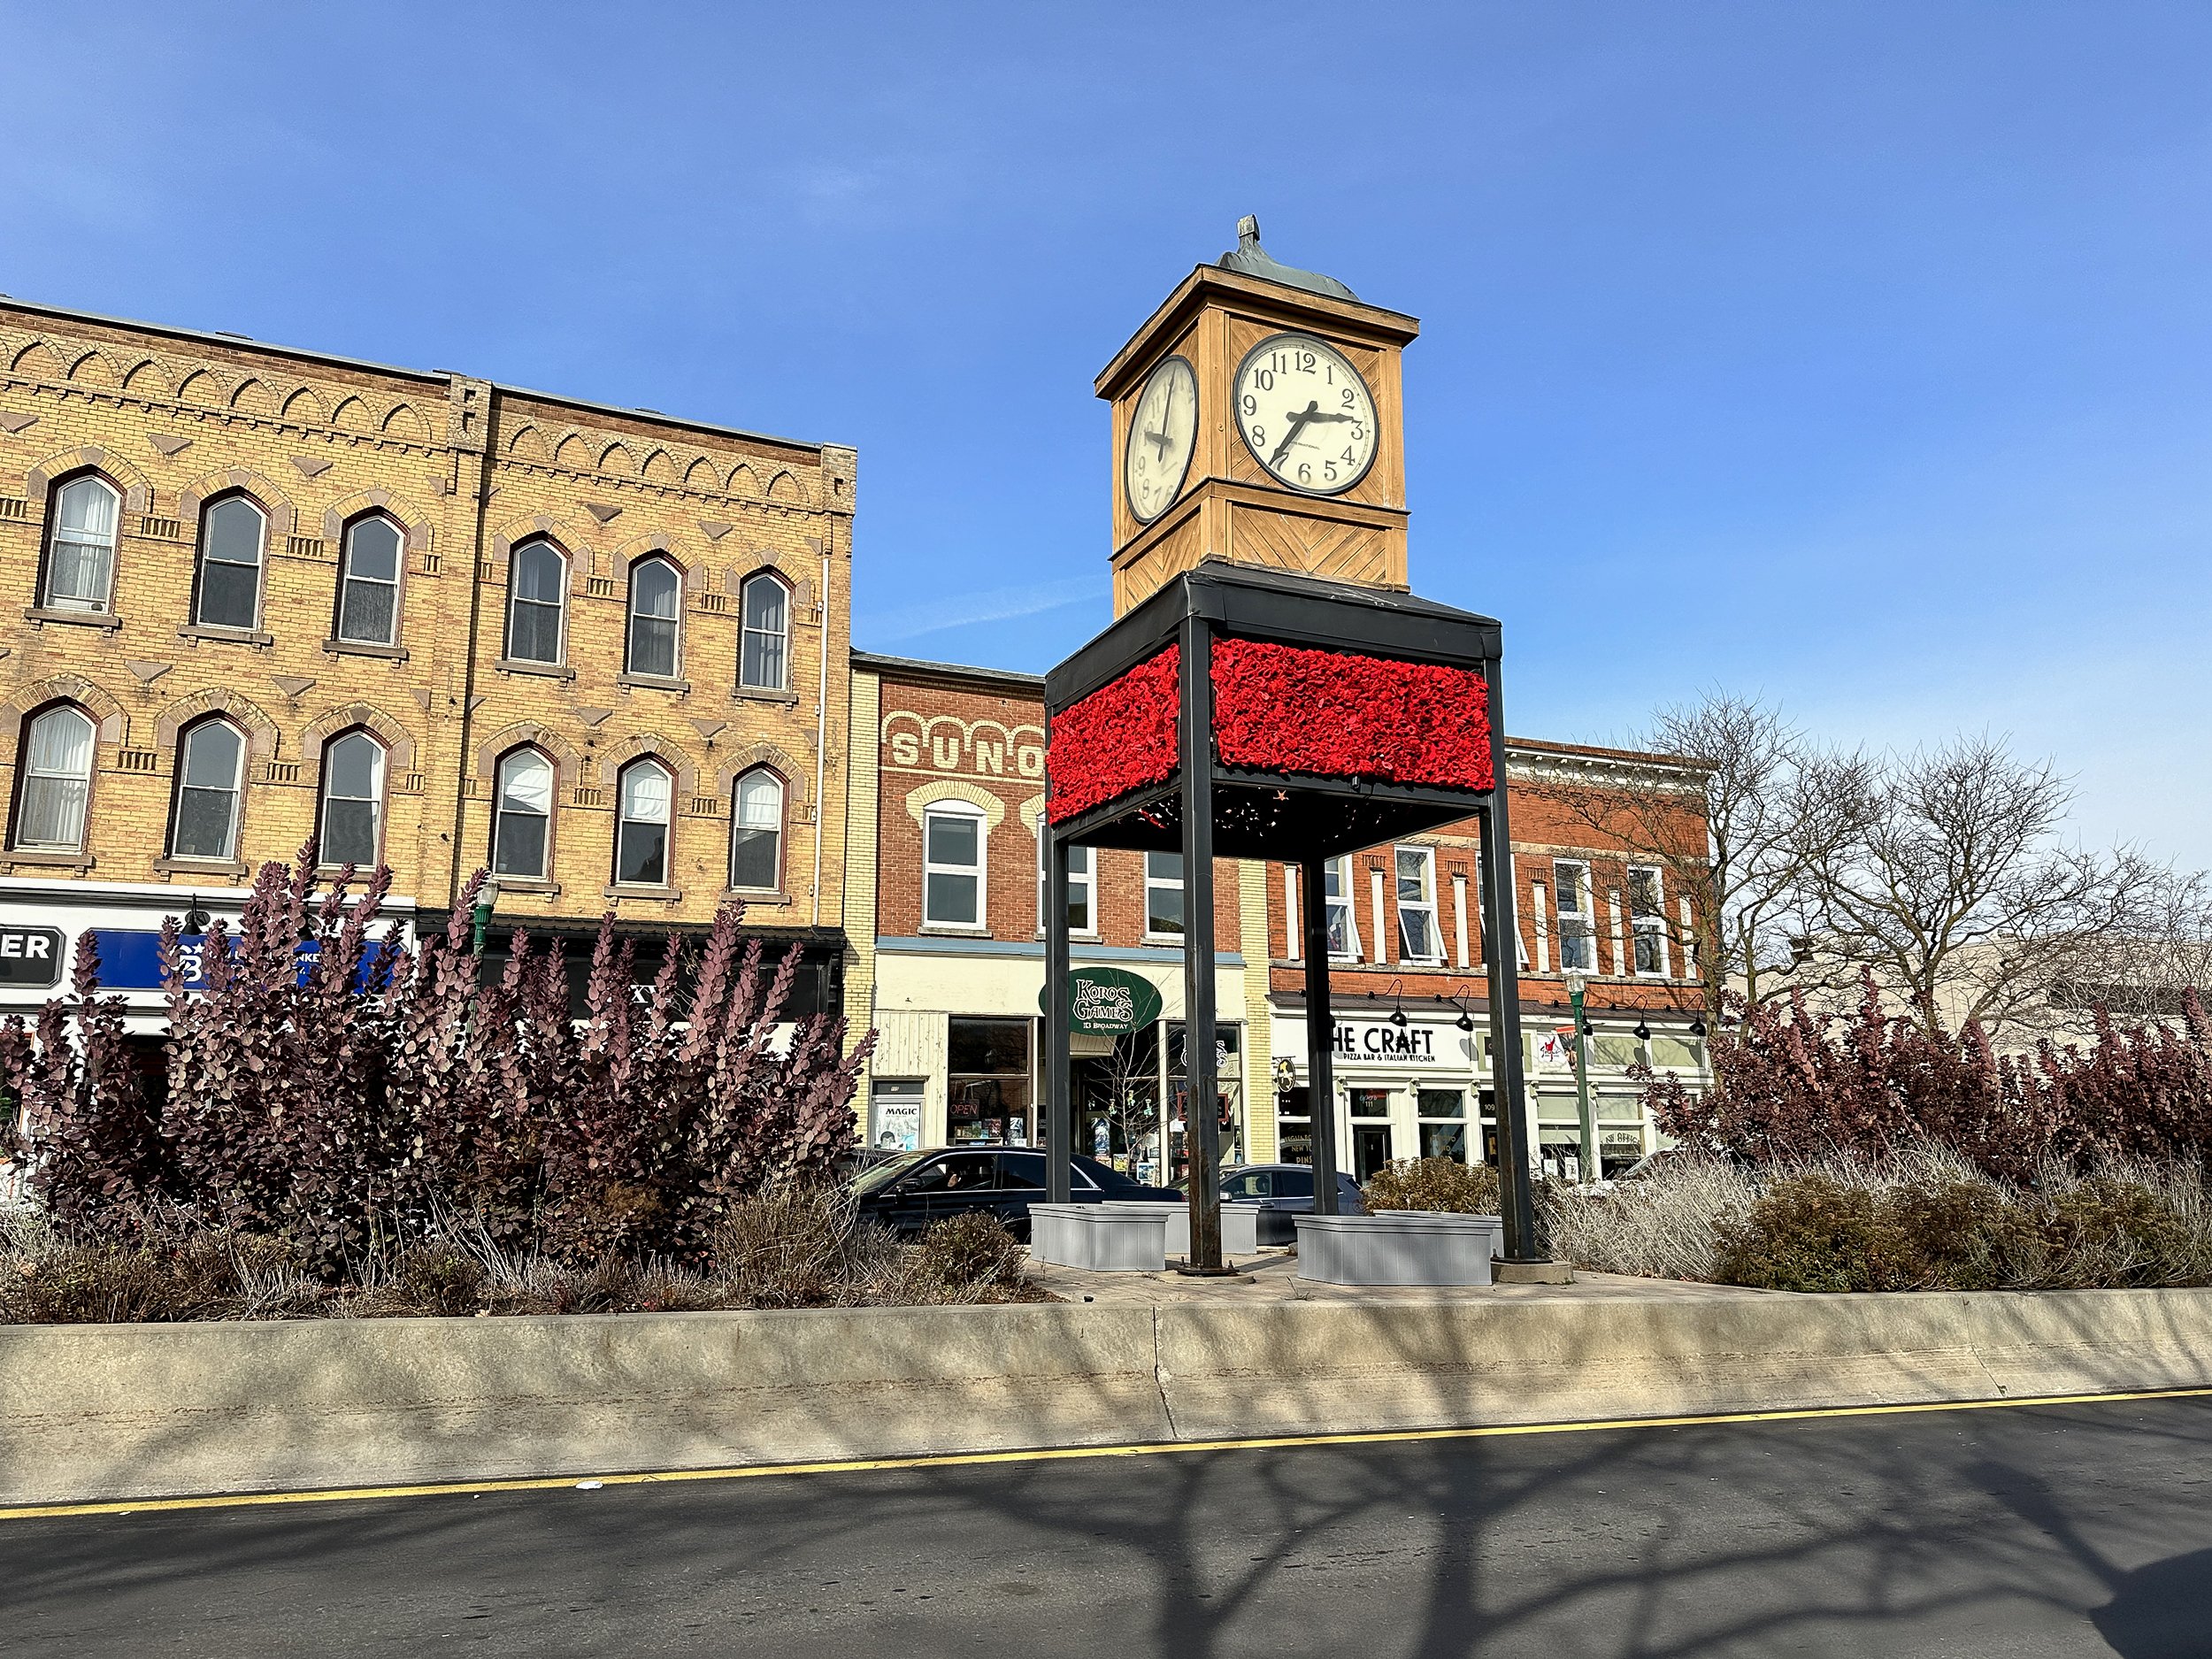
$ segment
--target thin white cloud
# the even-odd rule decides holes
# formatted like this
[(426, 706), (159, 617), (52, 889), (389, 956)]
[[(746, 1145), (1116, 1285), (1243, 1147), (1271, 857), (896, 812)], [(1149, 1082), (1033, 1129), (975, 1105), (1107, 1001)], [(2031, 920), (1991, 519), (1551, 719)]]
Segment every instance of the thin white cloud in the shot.
[(1087, 576), (1050, 582), (972, 592), (861, 618), (856, 630), (876, 642), (895, 642), (956, 628), (1036, 615), (1071, 604), (1107, 597), (1110, 585), (1102, 578)]

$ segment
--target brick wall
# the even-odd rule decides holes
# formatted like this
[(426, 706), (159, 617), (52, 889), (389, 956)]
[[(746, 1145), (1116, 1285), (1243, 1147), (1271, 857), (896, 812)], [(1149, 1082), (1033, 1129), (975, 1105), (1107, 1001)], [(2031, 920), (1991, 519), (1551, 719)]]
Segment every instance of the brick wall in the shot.
[[(24, 717), (58, 698), (78, 703), (99, 723), (90, 824), (81, 856), (0, 850), (0, 866), (15, 874), (210, 885), (295, 851), (316, 822), (323, 743), (347, 728), (367, 728), (388, 750), (383, 849), (400, 891), (438, 904), (488, 856), (492, 767), (515, 744), (536, 743), (558, 766), (551, 878), (540, 891), (512, 886), (501, 914), (594, 917), (611, 904), (633, 920), (704, 920), (726, 890), (730, 783), (748, 765), (771, 764), (788, 784), (781, 892), (752, 896), (755, 922), (839, 920), (855, 456), (849, 449), (760, 439), (657, 417), (515, 393), (461, 375), (380, 369), (258, 345), (0, 303), (0, 586), (11, 605), (0, 670), (0, 778), (12, 802)], [(235, 865), (181, 864), (165, 856), (179, 731), (219, 712), (246, 732), (250, 756)], [(52, 488), (83, 470), (108, 478), (125, 498), (108, 615), (69, 619), (36, 607)], [(232, 491), (249, 495), (268, 518), (259, 626), (226, 634), (190, 626), (202, 508)], [(365, 652), (333, 640), (343, 528), (366, 512), (389, 516), (406, 538), (396, 648)], [(656, 756), (678, 777), (670, 883), (650, 895), (610, 893), (615, 774), (626, 760)], [(541, 534), (568, 557), (566, 661), (551, 675), (503, 667), (508, 555), (516, 541)], [(681, 572), (681, 669), (672, 683), (641, 684), (622, 673), (628, 569), (645, 556), (664, 556)], [(760, 568), (779, 572), (793, 595), (789, 687), (773, 695), (737, 695), (737, 583)]]
[[(923, 932), (923, 813), (932, 802), (951, 799), (980, 807), (988, 819), (987, 933), (997, 939), (1035, 939), (1039, 933), (1036, 823), (1044, 802), (1041, 685), (1019, 682), (1012, 676), (905, 673), (887, 667), (883, 674), (878, 751), (880, 767), (878, 926), (886, 935), (911, 936)], [(1099, 943), (1128, 947), (1146, 943), (1143, 855), (1098, 849), (1094, 888)], [(1225, 952), (1239, 949), (1236, 871), (1233, 864), (1217, 860), (1216, 876), (1216, 947)]]

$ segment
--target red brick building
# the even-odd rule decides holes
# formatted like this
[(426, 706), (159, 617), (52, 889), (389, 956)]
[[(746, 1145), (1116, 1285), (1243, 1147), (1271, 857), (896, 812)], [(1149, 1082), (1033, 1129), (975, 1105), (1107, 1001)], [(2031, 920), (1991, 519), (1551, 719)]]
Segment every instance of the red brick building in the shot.
[[(874, 938), (864, 947), (857, 918), (848, 1013), (879, 1032), (867, 1105), (870, 1139), (892, 1145), (1035, 1139), (1043, 955), (1037, 826), (1044, 805), (1041, 680), (1031, 675), (855, 654), (850, 875), (858, 918), (873, 903)], [(1686, 764), (1663, 757), (1514, 740), (1509, 773), (1528, 1072), (1540, 1142), (1555, 1166), (1573, 1167), (1580, 1142), (1564, 973), (1579, 969), (1587, 981), (1593, 1105), (1601, 1156), (1615, 1171), (1654, 1147), (1628, 1068), (1640, 1061), (1701, 1077), (1704, 1064), (1693, 918), (1660, 870), (1596, 829), (1608, 791), (1677, 789), (1692, 828), (1702, 811), (1699, 777)], [(1340, 859), (1333, 879), (1339, 1133), (1344, 1166), (1363, 1176), (1386, 1158), (1435, 1155), (1495, 1161), (1495, 1118), (1482, 1040), (1484, 983), (1472, 823)], [(1183, 930), (1179, 859), (1106, 849), (1078, 864), (1071, 895), (1073, 966), (1135, 974), (1159, 994), (1160, 1018), (1133, 1035), (1075, 1039), (1080, 1144), (1150, 1171), (1174, 1167), (1179, 1113)], [(1294, 869), (1222, 862), (1214, 929), (1227, 1162), (1304, 1158), (1310, 1142), (1302, 971), (1288, 918), (1297, 913)]]

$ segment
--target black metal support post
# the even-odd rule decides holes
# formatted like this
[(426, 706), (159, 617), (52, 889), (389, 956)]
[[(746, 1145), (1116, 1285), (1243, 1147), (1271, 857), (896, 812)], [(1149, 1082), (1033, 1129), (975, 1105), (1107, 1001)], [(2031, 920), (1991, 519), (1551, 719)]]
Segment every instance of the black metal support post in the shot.
[(1223, 1273), (1218, 1157), (1213, 853), (1211, 626), (1202, 617), (1186, 615), (1181, 626), (1179, 679), (1185, 957), (1184, 1069), (1187, 1088), (1185, 1116), (1189, 1180), (1190, 1244), (1186, 1270), (1198, 1273)]
[(1340, 1214), (1333, 1066), (1333, 1034), (1325, 860), (1308, 856), (1300, 864), (1308, 1047), (1309, 1106), (1316, 1214)]
[(1494, 786), (1489, 807), (1479, 813), (1482, 932), (1488, 1002), (1491, 1073), (1500, 1137), (1500, 1170), (1504, 1260), (1519, 1263), (1547, 1263), (1549, 1254), (1533, 1199), (1529, 1119), (1523, 1072), (1523, 1049), (1517, 979), (1517, 931), (1513, 919), (1507, 757), (1499, 677), (1494, 662), (1486, 673)]
[(1071, 1009), (1068, 910), (1069, 843), (1048, 825), (1046, 830), (1046, 1011), (1041, 1085), (1041, 1133), (1047, 1147), (1048, 1202), (1067, 1203), (1071, 1198), (1071, 1163), (1075, 1130), (1070, 1060)]

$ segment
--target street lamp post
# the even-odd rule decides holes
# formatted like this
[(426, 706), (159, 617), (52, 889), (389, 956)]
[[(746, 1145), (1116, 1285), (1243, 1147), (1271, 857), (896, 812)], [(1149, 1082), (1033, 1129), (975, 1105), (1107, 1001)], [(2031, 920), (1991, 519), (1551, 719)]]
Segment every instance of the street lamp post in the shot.
[(1588, 1028), (1585, 1014), (1586, 975), (1570, 972), (1566, 977), (1572, 1016), (1582, 1179), (1586, 1184), (1595, 1180), (1601, 1166), (1598, 1164), (1595, 1130), (1588, 1085)]
[(472, 954), (480, 957), (484, 951), (488, 933), (498, 895), (496, 881), (487, 879), (480, 889), (472, 912)]

